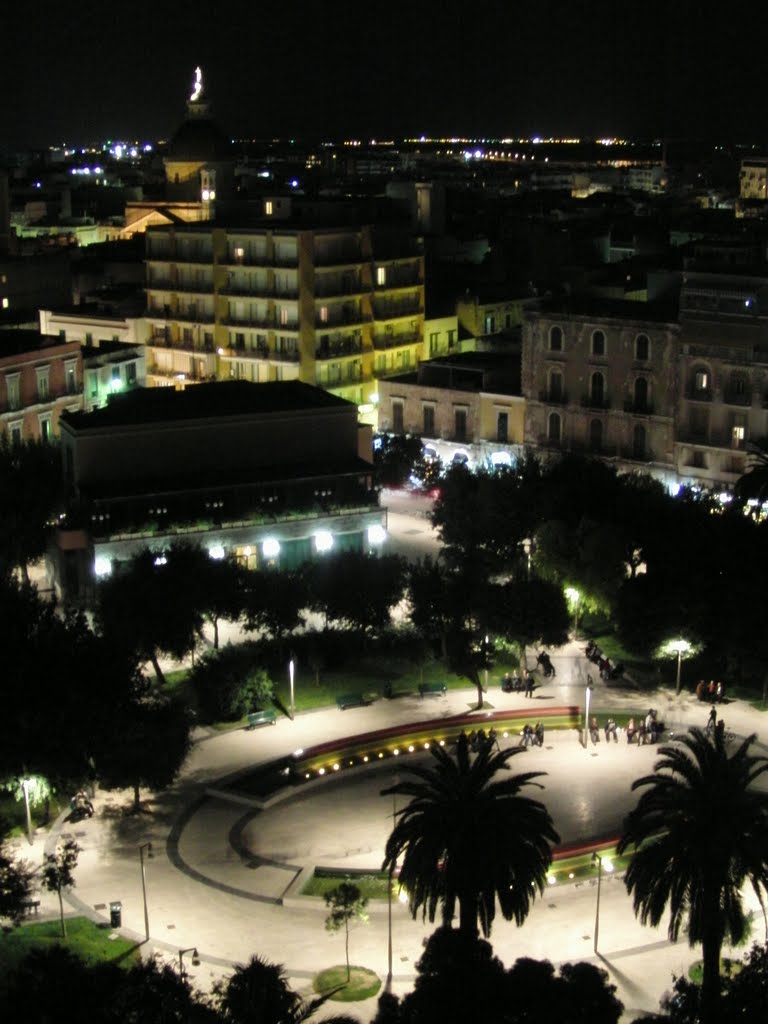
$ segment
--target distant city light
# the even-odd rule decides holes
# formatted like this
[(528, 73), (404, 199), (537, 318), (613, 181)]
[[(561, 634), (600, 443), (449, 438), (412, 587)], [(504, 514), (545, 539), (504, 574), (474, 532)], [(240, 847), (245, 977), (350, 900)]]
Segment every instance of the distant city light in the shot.
[(314, 536), (315, 547), (318, 553), (322, 553), (330, 551), (333, 546), (333, 535), (328, 531), (318, 531)]

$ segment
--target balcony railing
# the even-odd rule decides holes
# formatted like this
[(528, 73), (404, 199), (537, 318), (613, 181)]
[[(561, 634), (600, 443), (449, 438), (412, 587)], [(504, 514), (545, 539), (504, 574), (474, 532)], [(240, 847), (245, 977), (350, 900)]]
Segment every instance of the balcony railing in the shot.
[(163, 279), (161, 280), (150, 280), (147, 284), (145, 291), (159, 291), (208, 295), (212, 294), (214, 290), (212, 281), (201, 283), (192, 283), (173, 281), (169, 279)]
[[(221, 321), (226, 325), (236, 327), (249, 327), (272, 328), (277, 327), (276, 320), (273, 314), (234, 316), (236, 315), (230, 314)], [(280, 325), (286, 330), (296, 330), (296, 327), (292, 328), (288, 325)]]
[(752, 397), (751, 393), (724, 391), (723, 394), (723, 401), (725, 404), (743, 407), (747, 407), (751, 405), (752, 401)]
[(624, 412), (636, 415), (644, 415), (649, 416), (654, 414), (654, 407), (652, 403), (647, 402), (625, 401), (623, 405)]
[(315, 265), (319, 267), (326, 267), (350, 265), (359, 264), (365, 262), (359, 251), (349, 250), (350, 251), (339, 253), (315, 253)]
[(584, 408), (599, 410), (605, 410), (610, 409), (611, 405), (610, 400), (604, 396), (596, 396), (586, 395), (581, 397), (581, 407)]
[(378, 350), (385, 350), (420, 343), (422, 339), (419, 331), (415, 331), (399, 334), (380, 334), (374, 335), (373, 342), (374, 348)]
[(350, 326), (360, 326), (371, 321), (371, 315), (362, 311), (348, 312), (341, 311), (337, 313), (329, 311), (328, 315), (324, 320), (317, 314), (315, 320), (315, 327), (320, 329)]
[(374, 318), (377, 320), (389, 320), (407, 317), (411, 317), (419, 315), (422, 311), (420, 302), (417, 298), (415, 301), (404, 303), (388, 303), (374, 302)]
[(362, 342), (358, 340), (342, 340), (322, 344), (317, 347), (315, 355), (318, 360), (342, 358), (359, 354), (362, 352)]
[(544, 403), (562, 405), (568, 404), (568, 397), (567, 393), (562, 391), (542, 390), (539, 394), (539, 401)]
[(280, 362), (290, 362), (292, 363), (299, 362), (300, 358), (300, 354), (298, 350), (287, 350), (283, 351), (277, 350), (268, 355), (270, 359)]
[(713, 393), (711, 389), (693, 388), (687, 388), (685, 394), (686, 399), (693, 401), (706, 402), (712, 402), (713, 397)]

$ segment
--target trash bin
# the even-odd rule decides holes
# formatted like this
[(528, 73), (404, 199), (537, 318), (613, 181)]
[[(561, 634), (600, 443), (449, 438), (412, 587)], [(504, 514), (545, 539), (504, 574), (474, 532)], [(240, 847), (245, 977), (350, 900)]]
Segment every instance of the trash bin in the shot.
[(120, 928), (122, 923), (122, 905), (121, 901), (113, 901), (109, 903), (110, 913), (110, 924), (112, 928)]

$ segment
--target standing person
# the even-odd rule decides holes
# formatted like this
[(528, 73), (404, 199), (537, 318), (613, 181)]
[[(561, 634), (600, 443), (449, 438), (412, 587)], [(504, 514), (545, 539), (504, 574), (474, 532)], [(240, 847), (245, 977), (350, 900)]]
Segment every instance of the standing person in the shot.
[(617, 726), (615, 721), (612, 717), (607, 720), (605, 727), (605, 733), (606, 743), (610, 742), (611, 736), (615, 742), (618, 742), (617, 731)]
[(532, 697), (534, 688), (534, 680), (532, 674), (530, 670), (526, 670), (525, 685), (525, 697)]
[(716, 697), (716, 685), (714, 681), (715, 680), (711, 680), (709, 684), (708, 691), (709, 698), (711, 702), (714, 702)]
[(516, 668), (514, 668), (512, 675), (511, 680), (512, 692), (518, 692), (521, 688), (521, 682), (520, 677)]
[(724, 721), (721, 717), (717, 722), (715, 729), (715, 737), (719, 737), (720, 739), (724, 739), (725, 733), (725, 728)]
[(544, 730), (543, 723), (539, 720), (536, 724), (534, 731), (537, 744), (541, 747), (543, 747), (544, 735)]
[(504, 675), (502, 680), (501, 687), (502, 691), (506, 693), (511, 693), (513, 688), (512, 683), (512, 679), (510, 674), (507, 670)]
[(716, 706), (712, 705), (708, 718), (706, 728), (707, 732), (714, 732), (716, 728), (717, 722), (717, 711)]
[(592, 716), (589, 727), (590, 735), (593, 745), (599, 742), (599, 729), (596, 717)]
[(722, 704), (724, 693), (724, 687), (722, 681), (718, 681), (716, 685), (716, 699), (718, 704)]
[(706, 683), (703, 679), (698, 682), (696, 689), (696, 695), (699, 700), (703, 702), (706, 698), (707, 692), (707, 687)]
[(627, 740), (628, 744), (632, 743), (635, 737), (637, 730), (634, 718), (630, 716), (626, 729)]

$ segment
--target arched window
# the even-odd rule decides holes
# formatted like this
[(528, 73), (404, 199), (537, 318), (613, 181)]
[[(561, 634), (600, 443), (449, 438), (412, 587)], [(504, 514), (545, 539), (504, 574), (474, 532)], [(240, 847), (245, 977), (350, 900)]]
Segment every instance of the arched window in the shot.
[(563, 345), (563, 333), (561, 328), (555, 325), (550, 328), (549, 335), (549, 350), (558, 352), (562, 351)]
[(601, 330), (596, 330), (592, 333), (591, 346), (592, 355), (597, 356), (604, 356), (606, 351), (606, 340), (604, 332)]
[(552, 370), (549, 374), (549, 400), (556, 402), (561, 401), (564, 395), (563, 382), (563, 374), (558, 370)]
[(561, 440), (561, 418), (559, 414), (552, 412), (548, 418), (548, 439), (550, 442), (559, 443)]
[(648, 406), (648, 382), (644, 377), (639, 377), (635, 380), (634, 387), (634, 406), (637, 411), (645, 411)]
[(650, 354), (650, 341), (646, 334), (638, 334), (635, 340), (635, 359), (638, 361), (648, 361)]
[(593, 404), (602, 406), (604, 402), (605, 392), (605, 386), (604, 377), (601, 372), (596, 372), (592, 374), (590, 381), (590, 398)]
[(589, 446), (592, 451), (598, 451), (602, 448), (603, 434), (603, 424), (601, 420), (597, 419), (593, 419), (590, 423), (589, 436)]
[(644, 426), (640, 424), (635, 424), (633, 431), (633, 457), (637, 459), (643, 459), (646, 454), (646, 431)]

